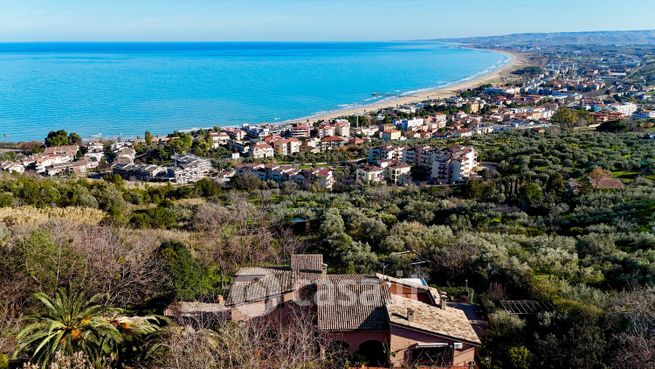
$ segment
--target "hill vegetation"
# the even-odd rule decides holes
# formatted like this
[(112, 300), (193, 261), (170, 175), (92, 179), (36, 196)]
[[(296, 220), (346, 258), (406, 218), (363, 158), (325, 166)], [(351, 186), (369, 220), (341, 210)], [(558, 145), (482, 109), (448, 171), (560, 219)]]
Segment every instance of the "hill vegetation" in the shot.
[(495, 36), (448, 39), (446, 41), (470, 44), (502, 45), (505, 47), (514, 47), (529, 46), (537, 44), (543, 47), (554, 46), (597, 45), (622, 46), (631, 45), (655, 45), (655, 30), (636, 30), (634, 31), (613, 31), (579, 32), (541, 33), (526, 33)]
[[(282, 363), (283, 358), (306, 357), (319, 368), (338, 367), (345, 362), (311, 356), (290, 329), (260, 336), (256, 327), (227, 326), (218, 331), (189, 332), (156, 317), (174, 300), (214, 302), (227, 293), (233, 273), (241, 266), (285, 264), (293, 252), (321, 252), (338, 273), (376, 273), (382, 268), (408, 276), (418, 271), (411, 263), (426, 262), (420, 272), (434, 285), (456, 297), (471, 288), (473, 301), (486, 313), (490, 323), (481, 352), (483, 368), (626, 368), (636, 363), (653, 363), (655, 332), (655, 187), (655, 145), (632, 133), (578, 133), (556, 129), (545, 134), (510, 132), (459, 140), (477, 148), (487, 168), (480, 180), (453, 187), (428, 187), (344, 186), (334, 193), (304, 191), (287, 184), (281, 186), (250, 178), (246, 190), (224, 188), (207, 179), (194, 185), (133, 188), (117, 178), (93, 181), (77, 179), (58, 180), (6, 174), (0, 177), (0, 197), (5, 207), (0, 216), (0, 331), (0, 352), (30, 358), (37, 364), (67, 359), (53, 355), (44, 360), (27, 333), (18, 334), (45, 313), (44, 302), (68, 289), (73, 302), (78, 295), (97, 296), (87, 308), (101, 305), (95, 323), (111, 322), (110, 316), (143, 323), (150, 333), (118, 337), (108, 346), (88, 342), (95, 351), (82, 351), (84, 361), (95, 367), (238, 368), (263, 362)], [(503, 311), (500, 301), (530, 299), (551, 303), (555, 310), (523, 321)], [(250, 341), (274, 346), (282, 340), (297, 351), (280, 354), (249, 351)], [(618, 178), (625, 188), (605, 189), (592, 185), (597, 178)], [(129, 347), (158, 347), (146, 353)], [(419, 142), (443, 146), (442, 140)]]

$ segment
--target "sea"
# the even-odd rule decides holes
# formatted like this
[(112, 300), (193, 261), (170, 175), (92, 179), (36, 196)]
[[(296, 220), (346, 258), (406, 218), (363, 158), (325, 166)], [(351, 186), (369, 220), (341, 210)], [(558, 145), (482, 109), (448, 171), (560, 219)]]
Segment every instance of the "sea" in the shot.
[(0, 43), (0, 140), (13, 142), (43, 139), (49, 131), (61, 129), (77, 133), (86, 138), (121, 138), (142, 137), (146, 130), (156, 134), (219, 126), (233, 126), (247, 123), (282, 122), (324, 112), (363, 105), (428, 88), (441, 87), (475, 77), (501, 66), (509, 60), (508, 56), (492, 51), (468, 49), (454, 44), (435, 42), (223, 42), (215, 43)]

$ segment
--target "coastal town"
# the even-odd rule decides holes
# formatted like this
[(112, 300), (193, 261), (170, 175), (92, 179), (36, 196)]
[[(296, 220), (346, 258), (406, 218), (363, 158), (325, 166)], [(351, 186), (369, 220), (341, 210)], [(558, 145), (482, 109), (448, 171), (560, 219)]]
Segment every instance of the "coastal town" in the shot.
[[(219, 127), (158, 137), (146, 133), (146, 138), (80, 141), (68, 145), (39, 147), (37, 143), (26, 150), (17, 145), (0, 165), (0, 170), (17, 173), (32, 172), (46, 176), (86, 176), (98, 178), (108, 174), (118, 175), (126, 180), (148, 182), (193, 183), (209, 177), (228, 186), (233, 178), (249, 176), (279, 184), (290, 182), (304, 188), (331, 190), (340, 182), (365, 183), (451, 185), (477, 177), (485, 168), (473, 146), (450, 142), (477, 136), (515, 130), (543, 133), (552, 128), (583, 130), (611, 129), (617, 125), (644, 132), (644, 138), (655, 138), (650, 128), (655, 120), (655, 81), (643, 77), (652, 66), (648, 50), (626, 49), (619, 53), (591, 48), (533, 48), (517, 46), (507, 48), (514, 58), (492, 82), (478, 85), (489, 80), (488, 76), (466, 84), (452, 96), (429, 98), (424, 94), (414, 98), (423, 100), (397, 105), (409, 99), (389, 100), (384, 108), (368, 111), (364, 106), (354, 114), (350, 111), (338, 112), (315, 119), (277, 124), (245, 124), (240, 127)], [(348, 152), (356, 149), (360, 155), (335, 162), (330, 153)], [(440, 139), (439, 147), (424, 143)], [(343, 176), (343, 167), (349, 167), (348, 176)], [(314, 159), (303, 161), (299, 158), (310, 156)]]
[(505, 53), (512, 59), (495, 71), (447, 87), (382, 99), (374, 103), (284, 122), (222, 126), (159, 134), (145, 131), (142, 137), (86, 138), (64, 130), (50, 131), (42, 141), (0, 143), (0, 290), (6, 298), (0, 300), (0, 369), (35, 369), (57, 363), (59, 369), (215, 369), (272, 368), (307, 369), (577, 369), (655, 367), (655, 46), (630, 46), (521, 42), (522, 35), (500, 41), (494, 38), (465, 40), (467, 46)]

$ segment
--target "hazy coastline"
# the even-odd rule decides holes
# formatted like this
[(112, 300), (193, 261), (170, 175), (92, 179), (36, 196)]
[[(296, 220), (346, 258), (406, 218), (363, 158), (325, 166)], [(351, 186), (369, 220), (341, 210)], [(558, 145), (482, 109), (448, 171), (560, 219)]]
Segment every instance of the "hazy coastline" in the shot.
[[(451, 95), (456, 91), (492, 81), (515, 66), (520, 58), (498, 50), (474, 49), (462, 45), (382, 43), (329, 44), (325, 52), (316, 53), (324, 44), (203, 44), (194, 46), (203, 51), (186, 56), (188, 45), (167, 45), (151, 44), (126, 46), (122, 44), (31, 45), (35, 52), (43, 49), (49, 52), (32, 59), (28, 54), (19, 53), (4, 59), (4, 65), (13, 67), (14, 73), (8, 74), (6, 86), (23, 85), (20, 91), (10, 93), (8, 103), (0, 112), (0, 122), (9, 141), (16, 142), (38, 139), (51, 130), (65, 129), (90, 139), (135, 138), (147, 130), (158, 135), (217, 126), (232, 127), (248, 123), (287, 124), (291, 122), (316, 121)], [(234, 71), (235, 63), (245, 63), (248, 68), (240, 75)], [(34, 78), (24, 79), (26, 68), (37, 71)], [(273, 73), (253, 74), (248, 70), (261, 70), (265, 67)], [(404, 46), (411, 46), (412, 52), (398, 52)], [(119, 73), (120, 79), (99, 78)], [(317, 62), (315, 70), (306, 68), (309, 62)], [(235, 57), (233, 53), (244, 53), (247, 57)], [(74, 46), (75, 54), (69, 55), (68, 49)], [(202, 84), (191, 83), (202, 76)], [(61, 72), (54, 74), (48, 72), (53, 68)], [(280, 78), (291, 74), (297, 78)], [(272, 53), (278, 56), (263, 58)], [(81, 88), (71, 89), (74, 83)], [(107, 55), (106, 50), (116, 50)]]
[(501, 66), (477, 76), (470, 77), (463, 80), (453, 82), (445, 86), (423, 89), (419, 91), (411, 92), (388, 98), (369, 104), (360, 105), (341, 109), (317, 113), (312, 115), (286, 121), (284, 123), (292, 123), (307, 122), (311, 123), (333, 119), (346, 116), (359, 115), (367, 114), (373, 111), (426, 101), (432, 99), (440, 99), (452, 97), (461, 91), (478, 87), (482, 85), (496, 83), (509, 76), (510, 73), (523, 67), (527, 64), (525, 55), (501, 50), (491, 50), (508, 56), (509, 60)]

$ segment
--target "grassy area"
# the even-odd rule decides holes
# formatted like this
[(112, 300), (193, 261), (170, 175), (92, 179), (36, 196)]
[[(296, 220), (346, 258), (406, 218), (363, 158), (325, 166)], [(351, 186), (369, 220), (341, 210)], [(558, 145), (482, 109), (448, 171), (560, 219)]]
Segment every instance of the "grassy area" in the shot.
[(624, 183), (629, 184), (633, 182), (641, 173), (640, 171), (615, 171), (611, 173), (617, 178), (621, 179)]

